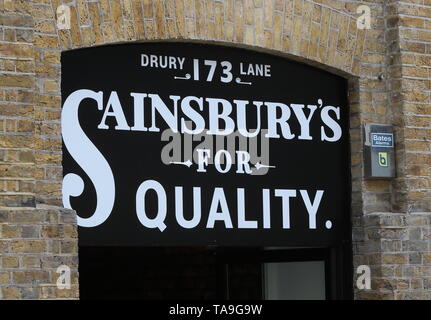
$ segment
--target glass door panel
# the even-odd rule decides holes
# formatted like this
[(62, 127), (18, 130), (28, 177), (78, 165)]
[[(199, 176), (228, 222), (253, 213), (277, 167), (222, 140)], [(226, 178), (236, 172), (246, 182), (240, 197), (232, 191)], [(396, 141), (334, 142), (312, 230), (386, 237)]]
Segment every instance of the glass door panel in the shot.
[(264, 277), (265, 299), (270, 300), (325, 300), (326, 296), (325, 291), (325, 261), (299, 261), (297, 262), (276, 262), (264, 263)]

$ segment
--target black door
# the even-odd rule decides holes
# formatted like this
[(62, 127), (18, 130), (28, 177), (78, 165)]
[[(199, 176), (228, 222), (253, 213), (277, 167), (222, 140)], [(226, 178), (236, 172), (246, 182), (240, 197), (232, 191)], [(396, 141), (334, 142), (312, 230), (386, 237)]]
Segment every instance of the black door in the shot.
[(80, 299), (168, 299), (181, 300), (185, 299), (208, 300), (218, 299), (237, 300), (253, 300), (332, 299), (351, 299), (351, 275), (339, 248), (311, 249), (249, 248), (175, 247), (159, 248), (155, 247), (81, 247), (80, 251)]

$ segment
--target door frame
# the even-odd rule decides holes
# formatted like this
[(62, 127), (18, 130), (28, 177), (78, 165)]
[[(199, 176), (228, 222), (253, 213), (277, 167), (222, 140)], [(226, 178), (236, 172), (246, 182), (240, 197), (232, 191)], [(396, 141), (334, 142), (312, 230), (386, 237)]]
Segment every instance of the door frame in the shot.
[(353, 283), (351, 246), (349, 242), (336, 247), (316, 248), (248, 248), (244, 247), (238, 248), (216, 248), (217, 264), (217, 280), (219, 284), (218, 292), (218, 296), (223, 299), (229, 300), (229, 264), (240, 263), (256, 263), (261, 265), (262, 291), (261, 298), (264, 299), (263, 264), (270, 262), (294, 262), (317, 261), (324, 261), (325, 267), (325, 294), (326, 300), (348, 300), (353, 299)]

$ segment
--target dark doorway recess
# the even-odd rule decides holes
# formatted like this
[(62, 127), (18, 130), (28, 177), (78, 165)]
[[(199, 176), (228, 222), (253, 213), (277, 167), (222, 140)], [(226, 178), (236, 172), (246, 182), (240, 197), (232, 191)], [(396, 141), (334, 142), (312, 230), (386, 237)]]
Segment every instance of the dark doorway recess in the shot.
[[(352, 289), (349, 256), (342, 248), (308, 249), (253, 248), (178, 247), (80, 247), (79, 253), (80, 291), (80, 299), (137, 299), (208, 300), (219, 299), (238, 300), (283, 299), (283, 297), (312, 298), (319, 297), (325, 299), (352, 299)], [(307, 273), (307, 262), (311, 265), (319, 263), (323, 266), (321, 278), (306, 284), (287, 282), (282, 272), (293, 273), (300, 268), (298, 276), (310, 281)], [(306, 291), (323, 290), (320, 294)], [(316, 277), (315, 271), (310, 275)], [(319, 287), (318, 282), (324, 285)]]

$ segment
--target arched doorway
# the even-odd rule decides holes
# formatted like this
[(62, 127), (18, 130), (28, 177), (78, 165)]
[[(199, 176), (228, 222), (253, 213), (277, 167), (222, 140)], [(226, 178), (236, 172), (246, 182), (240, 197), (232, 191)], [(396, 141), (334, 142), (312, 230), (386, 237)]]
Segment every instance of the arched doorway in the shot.
[[(63, 203), (78, 212), (81, 292), (82, 298), (119, 297), (132, 294), (142, 298), (221, 298), (254, 298), (351, 298), (351, 255), (349, 130), (346, 80), (325, 71), (279, 57), (242, 49), (192, 43), (154, 43), (109, 46), (68, 51), (62, 54)], [(99, 279), (110, 279), (112, 291), (91, 282), (97, 269)], [(318, 277), (310, 288), (304, 283), (313, 276)], [(194, 269), (208, 270), (200, 278)], [(184, 255), (188, 257), (185, 264), (178, 263)], [(176, 280), (185, 286), (177, 285), (169, 289)], [(150, 282), (158, 277), (166, 281)], [(281, 280), (285, 285), (277, 287)]]

